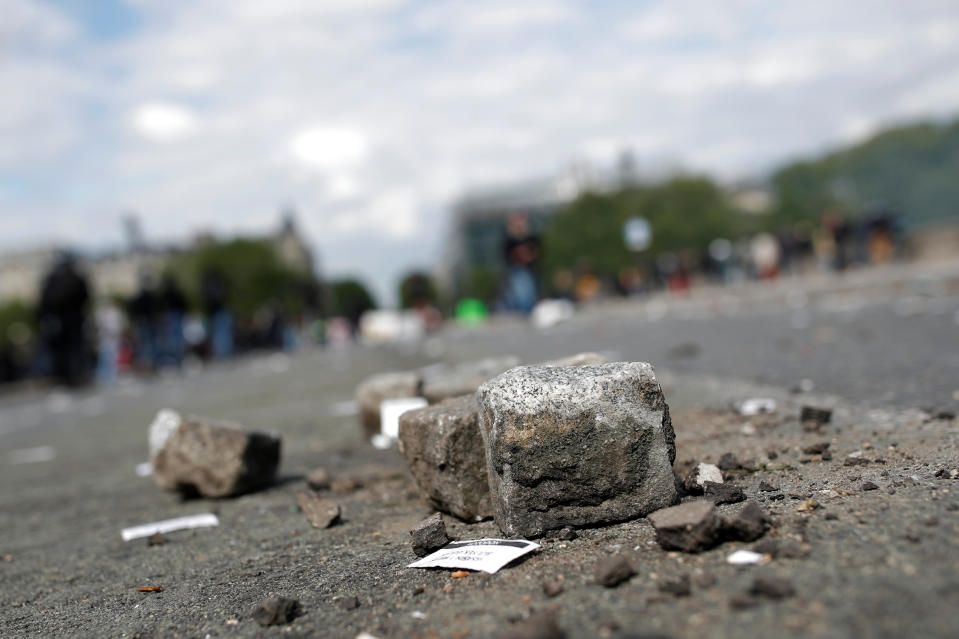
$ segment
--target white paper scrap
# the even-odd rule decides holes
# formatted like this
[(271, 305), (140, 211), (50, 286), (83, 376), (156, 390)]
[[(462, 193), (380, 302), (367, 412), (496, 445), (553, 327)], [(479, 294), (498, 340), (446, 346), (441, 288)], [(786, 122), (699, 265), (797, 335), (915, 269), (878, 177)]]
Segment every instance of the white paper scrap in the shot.
[(737, 550), (729, 555), (727, 558), (727, 563), (735, 565), (748, 565), (761, 563), (764, 559), (764, 555), (753, 551), (745, 550)]
[(774, 399), (766, 398), (751, 398), (743, 401), (738, 404), (738, 409), (741, 415), (746, 416), (751, 416), (776, 412), (777, 404)]
[(159, 533), (166, 533), (185, 529), (218, 526), (219, 522), (217, 516), (211, 513), (203, 513), (150, 523), (123, 529), (121, 534), (124, 541), (150, 536)]
[(389, 399), (380, 402), (380, 408), (381, 430), (382, 434), (394, 439), (398, 439), (399, 429), (399, 419), (402, 414), (410, 410), (421, 408), (428, 405), (427, 399), (420, 397)]
[(478, 570), (493, 574), (510, 562), (540, 547), (537, 543), (525, 540), (514, 540), (485, 538), (477, 540), (451, 542), (439, 550), (409, 565), (410, 568), (424, 568), (439, 567)]

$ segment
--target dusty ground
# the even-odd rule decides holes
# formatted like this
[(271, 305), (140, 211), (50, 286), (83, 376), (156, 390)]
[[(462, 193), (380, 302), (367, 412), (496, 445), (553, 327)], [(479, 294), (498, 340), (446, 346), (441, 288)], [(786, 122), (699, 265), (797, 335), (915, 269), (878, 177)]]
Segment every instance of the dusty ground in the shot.
[[(413, 492), (398, 452), (373, 450), (360, 439), (356, 416), (341, 414), (357, 380), (374, 371), (420, 364), (423, 354), (361, 349), (349, 354), (329, 352), (289, 359), (281, 356), (256, 359), (194, 377), (126, 385), (110, 396), (48, 397), (39, 405), (47, 414), (35, 427), (10, 433), (3, 440), (7, 450), (49, 444), (57, 453), (53, 461), (25, 464), (0, 463), (0, 625), (3, 636), (139, 637), (353, 637), (364, 631), (379, 637), (488, 637), (534, 610), (551, 609), (568, 637), (670, 636), (675, 637), (806, 636), (843, 637), (954, 636), (959, 623), (959, 481), (947, 478), (959, 465), (959, 423), (918, 409), (885, 409), (723, 379), (659, 371), (675, 418), (679, 468), (694, 461), (714, 461), (728, 451), (754, 470), (733, 471), (731, 479), (774, 516), (775, 525), (766, 538), (779, 540), (781, 553), (766, 565), (738, 567), (726, 564), (728, 553), (754, 544), (728, 543), (697, 556), (661, 551), (646, 520), (581, 531), (575, 541), (544, 541), (542, 550), (495, 574), (452, 579), (450, 571), (405, 569), (414, 558), (407, 530), (430, 512)], [(146, 426), (156, 409), (167, 405), (281, 432), (285, 440), (280, 482), (268, 490), (233, 499), (182, 501), (134, 474), (134, 465), (146, 458)], [(328, 468), (335, 478), (359, 478), (362, 487), (330, 495), (341, 504), (344, 522), (327, 530), (314, 530), (295, 506), (306, 473), (319, 465)], [(165, 545), (120, 541), (122, 527), (208, 510), (220, 515), (220, 527), (167, 534)], [(289, 625), (261, 628), (250, 617), (254, 604), (272, 593), (299, 599), (304, 613)], [(615, 589), (593, 584), (594, 564), (610, 553), (624, 553), (633, 560), (639, 574)], [(766, 573), (787, 577), (797, 593), (780, 601), (742, 598), (757, 575)], [(806, 432), (797, 419), (803, 402), (835, 408), (832, 421), (819, 432)], [(777, 398), (778, 412), (746, 419), (730, 408), (734, 402), (754, 395)], [(469, 525), (447, 520), (452, 535), (464, 539), (498, 535), (492, 522)], [(690, 597), (663, 594), (658, 585), (683, 573), (693, 577)], [(832, 460), (812, 460), (801, 448), (829, 441)], [(543, 580), (561, 580), (565, 590), (553, 599), (542, 594)], [(846, 466), (847, 455), (860, 451), (867, 464)], [(800, 504), (811, 498), (822, 507), (801, 513)], [(360, 607), (348, 610), (340, 600), (356, 595)], [(163, 585), (163, 592), (139, 593), (137, 587)], [(782, 489), (759, 493), (761, 479)]]

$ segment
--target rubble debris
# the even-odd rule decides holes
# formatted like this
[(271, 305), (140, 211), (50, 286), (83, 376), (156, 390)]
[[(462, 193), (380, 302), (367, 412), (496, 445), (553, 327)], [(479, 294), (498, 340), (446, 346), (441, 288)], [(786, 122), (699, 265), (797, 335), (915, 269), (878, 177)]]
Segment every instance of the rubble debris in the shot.
[(564, 591), (564, 586), (561, 580), (555, 579), (551, 579), (543, 581), (542, 588), (544, 595), (550, 598), (556, 597)]
[(581, 526), (633, 519), (676, 502), (677, 494), (671, 466), (675, 458), (675, 438), (667, 405), (651, 365), (643, 363), (615, 363), (598, 366), (564, 367), (517, 367), (483, 384), (476, 393), (480, 406), (480, 422), (489, 468), (489, 483), (496, 523), (506, 535), (535, 537), (566, 526)]
[(572, 541), (578, 538), (578, 535), (574, 529), (570, 527), (564, 527), (555, 534), (555, 539), (562, 541)]
[(563, 639), (564, 635), (557, 622), (555, 611), (540, 611), (531, 613), (528, 618), (513, 623), (497, 636), (498, 639)]
[(777, 403), (774, 399), (766, 398), (750, 398), (740, 402), (737, 406), (740, 415), (747, 416), (752, 416), (771, 413), (776, 411), (777, 407)]
[(252, 613), (253, 619), (261, 626), (279, 625), (289, 623), (297, 616), (300, 611), (300, 606), (298, 601), (294, 599), (283, 597), (272, 597), (263, 600), (255, 607)]
[(147, 538), (147, 545), (150, 547), (164, 545), (168, 542), (161, 532), (157, 532)]
[(335, 524), (340, 518), (340, 508), (337, 503), (329, 499), (325, 499), (311, 492), (300, 492), (297, 496), (297, 503), (299, 507), (309, 520), (314, 527), (321, 529), (327, 528)]
[(330, 488), (331, 480), (329, 471), (323, 467), (318, 467), (309, 473), (306, 478), (307, 484), (310, 488), (316, 491), (326, 490)]
[(405, 457), (420, 495), (436, 509), (453, 515), (465, 521), (479, 521), (492, 516), (485, 450), (478, 423), (478, 406), (474, 396), (468, 395), (446, 400), (438, 404), (407, 412), (400, 417), (399, 450)]
[(808, 499), (801, 502), (797, 508), (797, 511), (802, 512), (810, 512), (815, 510), (821, 507), (818, 501), (812, 499)]
[(409, 531), (412, 537), (412, 548), (417, 557), (423, 557), (440, 548), (450, 542), (442, 516), (438, 512), (420, 522)]
[(658, 584), (658, 589), (662, 592), (671, 594), (677, 597), (682, 597), (689, 596), (692, 590), (691, 585), (691, 580), (689, 574), (683, 574), (675, 578), (664, 580)]
[(726, 452), (721, 456), (717, 465), (720, 470), (727, 471), (738, 470), (742, 467), (736, 455), (730, 452)]
[(805, 405), (801, 407), (800, 416), (800, 422), (804, 429), (810, 431), (817, 430), (822, 426), (831, 421), (832, 413), (831, 409), (816, 407), (809, 405)]
[(768, 537), (760, 540), (753, 545), (752, 550), (753, 551), (762, 555), (768, 555), (773, 558), (779, 557), (781, 547), (779, 539)]
[(778, 600), (794, 596), (796, 592), (794, 587), (790, 581), (786, 578), (771, 574), (760, 574), (755, 577), (749, 591), (752, 595), (771, 599)]
[(272, 483), (279, 463), (281, 443), (279, 436), (271, 434), (245, 431), (234, 424), (193, 417), (182, 419), (177, 428), (171, 433), (153, 459), (154, 483), (162, 489), (179, 491), (189, 495), (196, 494), (207, 497), (224, 497), (238, 495)]
[(488, 380), (521, 364), (520, 358), (513, 356), (502, 356), (483, 359), (458, 365), (445, 374), (433, 376), (424, 380), (422, 387), (422, 395), (432, 404), (438, 403), (443, 400), (469, 394), (475, 393), (479, 386)]
[(558, 367), (575, 366), (594, 366), (609, 363), (609, 359), (605, 356), (599, 353), (591, 352), (584, 352), (569, 356), (545, 361), (536, 366), (554, 366)]
[(760, 480), (758, 487), (758, 492), (779, 492), (780, 488), (764, 480)]
[(871, 463), (869, 459), (859, 456), (847, 456), (843, 461), (843, 466), (848, 467), (867, 465)]
[(684, 489), (691, 494), (702, 494), (704, 490), (706, 481), (718, 484), (723, 484), (723, 478), (722, 473), (717, 465), (706, 463), (699, 463), (690, 473), (684, 481)]
[(745, 501), (746, 497), (745, 493), (741, 487), (735, 485), (724, 483), (718, 483), (710, 481), (706, 481), (704, 487), (704, 496), (717, 505), (726, 504), (730, 504)]
[(699, 552), (713, 547), (722, 541), (724, 522), (714, 504), (708, 501), (693, 501), (656, 511), (647, 517), (656, 531), (657, 542), (665, 549), (687, 552)]
[(726, 519), (724, 527), (726, 536), (732, 539), (749, 542), (758, 539), (764, 535), (771, 525), (771, 518), (756, 502), (749, 500), (735, 516)]
[(861, 485), (861, 491), (871, 491), (879, 489), (878, 485), (871, 481), (866, 480)]
[(818, 442), (814, 444), (806, 446), (802, 449), (802, 453), (810, 455), (818, 455), (822, 454), (830, 447), (831, 443), (823, 441), (824, 442)]
[(619, 555), (615, 555), (603, 559), (598, 562), (594, 570), (594, 582), (608, 588), (615, 587), (628, 580), (637, 573), (631, 562), (626, 557)]
[(421, 383), (420, 375), (413, 371), (379, 373), (369, 377), (359, 384), (356, 389), (356, 400), (358, 404), (361, 424), (366, 437), (370, 438), (381, 432), (380, 414), (380, 404), (387, 399), (409, 398), (418, 396)]

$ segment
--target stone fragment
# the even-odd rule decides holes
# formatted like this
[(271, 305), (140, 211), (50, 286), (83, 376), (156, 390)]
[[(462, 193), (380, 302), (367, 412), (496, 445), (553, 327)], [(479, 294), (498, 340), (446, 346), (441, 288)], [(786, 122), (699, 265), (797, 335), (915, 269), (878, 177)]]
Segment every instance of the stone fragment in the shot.
[(479, 386), (488, 380), (519, 365), (521, 360), (514, 356), (504, 356), (487, 358), (458, 365), (445, 374), (433, 376), (423, 381), (422, 394), (431, 404), (437, 403), (445, 399), (475, 393)]
[(657, 541), (664, 549), (688, 552), (699, 552), (711, 548), (722, 541), (724, 523), (714, 504), (705, 500), (703, 501), (693, 501), (657, 511), (647, 516), (656, 531)]
[(705, 488), (705, 482), (711, 482), (718, 484), (723, 484), (723, 479), (722, 472), (717, 465), (706, 463), (699, 463), (690, 473), (684, 481), (684, 487), (687, 492), (691, 494), (702, 494)]
[(555, 536), (555, 539), (562, 541), (572, 541), (578, 538), (578, 535), (574, 529), (570, 527), (565, 527), (558, 531)]
[(288, 623), (296, 617), (300, 608), (298, 601), (290, 598), (282, 597), (274, 597), (265, 599), (258, 604), (253, 610), (252, 615), (255, 621), (262, 626), (278, 625)]
[(725, 471), (738, 470), (741, 466), (737, 456), (730, 452), (722, 454), (718, 463), (718, 468)]
[(862, 457), (851, 457), (847, 456), (843, 461), (843, 466), (850, 467), (856, 466), (867, 465), (871, 463), (869, 459)]
[(417, 372), (411, 371), (381, 373), (367, 378), (356, 387), (356, 400), (358, 404), (361, 423), (365, 436), (369, 438), (381, 432), (380, 415), (380, 405), (383, 400), (416, 397), (420, 395), (421, 377)]
[(727, 537), (741, 541), (753, 541), (763, 536), (771, 525), (771, 520), (768, 514), (755, 502), (750, 500), (744, 506), (735, 516), (727, 518), (725, 525), (725, 533)]
[(340, 509), (338, 504), (331, 500), (322, 498), (311, 492), (302, 492), (297, 495), (297, 501), (298, 505), (315, 528), (324, 529), (330, 527), (338, 521), (340, 517)]
[(767, 537), (762, 539), (753, 545), (752, 550), (757, 553), (775, 558), (779, 556), (781, 548), (779, 540)]
[(554, 579), (547, 580), (542, 583), (542, 589), (544, 594), (549, 598), (556, 597), (564, 591), (564, 586), (561, 580)]
[(797, 508), (798, 512), (810, 512), (820, 508), (820, 504), (816, 500), (810, 499), (801, 502)]
[(780, 488), (764, 480), (761, 480), (758, 486), (758, 490), (761, 492), (779, 492)]
[(546, 361), (537, 366), (594, 366), (609, 363), (609, 359), (601, 354), (593, 352), (584, 352), (569, 356)]
[(530, 614), (527, 619), (518, 621), (512, 624), (503, 631), (497, 635), (498, 639), (563, 639), (564, 635), (557, 622), (555, 611), (538, 611)]
[(704, 496), (709, 500), (718, 505), (736, 503), (744, 501), (746, 497), (745, 493), (741, 487), (730, 484), (707, 481), (704, 486)]
[(425, 519), (410, 530), (412, 538), (412, 549), (417, 556), (421, 557), (425, 556), (449, 543), (450, 539), (447, 534), (445, 524), (440, 513), (437, 513)]
[(801, 406), (800, 417), (801, 424), (805, 430), (816, 430), (825, 424), (831, 421), (832, 409), (821, 408), (808, 405)]
[(277, 435), (244, 431), (234, 424), (192, 417), (183, 420), (165, 442), (153, 460), (153, 476), (155, 484), (160, 488), (211, 497), (225, 497), (240, 494), (272, 483), (279, 463), (281, 443)]
[(861, 489), (863, 491), (872, 491), (878, 489), (878, 485), (871, 481), (867, 481), (862, 482)]
[(830, 446), (830, 442), (824, 442), (820, 442), (804, 447), (802, 450), (803, 453), (811, 455), (819, 455), (825, 452)]
[(745, 594), (738, 594), (730, 597), (729, 600), (729, 606), (734, 610), (743, 610), (757, 606), (760, 602), (755, 598)]
[(631, 578), (637, 572), (632, 564), (626, 557), (617, 555), (604, 558), (598, 562), (594, 570), (594, 579), (596, 583), (605, 587), (610, 588), (615, 587)]
[(306, 480), (309, 487), (314, 490), (319, 491), (330, 489), (331, 479), (330, 474), (327, 468), (319, 467), (308, 473)]
[(691, 580), (689, 574), (683, 574), (675, 578), (666, 579), (658, 584), (658, 589), (662, 592), (671, 594), (677, 597), (683, 597), (691, 595)]
[(406, 459), (420, 495), (436, 509), (453, 515), (465, 521), (478, 521), (492, 516), (485, 450), (478, 423), (478, 407), (474, 396), (469, 395), (447, 400), (435, 405), (406, 412), (400, 417), (399, 449)]
[(644, 363), (615, 363), (598, 366), (562, 367), (517, 367), (483, 384), (476, 394), (480, 404), (480, 425), (485, 445), (494, 515), (499, 528), (509, 536), (537, 537), (558, 528), (616, 522), (639, 517), (675, 502), (677, 495), (671, 465), (675, 458), (675, 438), (666, 402), (651, 366)]
[(778, 600), (783, 599), (795, 595), (795, 589), (791, 582), (787, 579), (776, 575), (768, 574), (760, 574), (755, 577), (749, 591), (751, 595)]
[(355, 596), (351, 595), (347, 595), (339, 598), (337, 602), (340, 608), (344, 610), (354, 610), (360, 607), (360, 603), (359, 599)]
[(147, 545), (151, 547), (165, 545), (167, 541), (163, 534), (159, 532), (157, 532), (147, 538)]

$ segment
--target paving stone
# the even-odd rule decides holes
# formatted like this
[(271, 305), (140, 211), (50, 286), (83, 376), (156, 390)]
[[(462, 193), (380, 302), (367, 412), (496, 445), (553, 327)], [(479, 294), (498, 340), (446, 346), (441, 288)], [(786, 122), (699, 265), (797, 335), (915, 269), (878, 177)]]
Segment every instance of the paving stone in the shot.
[(517, 367), (483, 384), (476, 393), (480, 404), (480, 425), (485, 444), (494, 514), (498, 527), (507, 535), (534, 537), (568, 526), (582, 526), (630, 520), (676, 502), (677, 494), (671, 465), (675, 458), (675, 438), (666, 401), (649, 363), (615, 363), (598, 366), (562, 367)]
[(436, 509), (453, 515), (465, 521), (478, 521), (492, 516), (485, 450), (478, 423), (478, 407), (474, 395), (468, 395), (404, 413), (400, 419), (398, 447), (407, 462), (420, 495)]
[(481, 384), (502, 373), (517, 366), (521, 363), (520, 359), (514, 356), (487, 358), (461, 364), (444, 374), (432, 376), (424, 381), (422, 387), (422, 395), (432, 404), (451, 398), (474, 393)]
[(297, 501), (298, 505), (315, 528), (324, 529), (330, 527), (338, 521), (340, 517), (340, 508), (337, 503), (329, 499), (322, 498), (311, 492), (302, 492), (297, 495)]
[(177, 490), (185, 494), (209, 497), (225, 497), (241, 494), (272, 483), (279, 463), (281, 443), (277, 435), (245, 431), (235, 424), (194, 417), (184, 418), (153, 459), (153, 480), (158, 487), (168, 490)]
[(713, 547), (722, 541), (724, 530), (724, 521), (713, 503), (705, 500), (689, 502), (657, 511), (649, 515), (648, 519), (655, 529), (658, 543), (665, 549), (687, 552), (699, 552)]
[(709, 500), (718, 505), (736, 503), (744, 501), (746, 497), (745, 493), (741, 487), (735, 485), (724, 483), (718, 483), (707, 480), (704, 484), (704, 496)]
[(726, 519), (725, 527), (725, 534), (729, 538), (741, 541), (753, 541), (763, 536), (771, 525), (771, 520), (768, 514), (755, 502), (750, 499), (738, 513)]
[(418, 397), (421, 384), (420, 373), (413, 371), (381, 373), (368, 377), (357, 386), (355, 394), (359, 409), (360, 419), (364, 434), (368, 438), (381, 432), (380, 415), (380, 405), (384, 400), (414, 397)]
[(598, 562), (594, 570), (594, 582), (608, 588), (615, 587), (628, 580), (637, 573), (629, 559), (623, 556), (618, 555), (604, 558)]
[(690, 473), (684, 481), (684, 487), (687, 492), (691, 494), (703, 494), (706, 482), (712, 482), (718, 484), (723, 484), (723, 478), (722, 472), (717, 465), (706, 463), (699, 463)]

